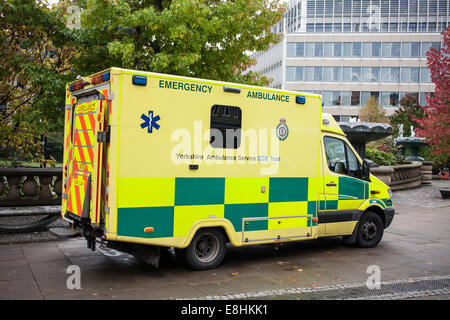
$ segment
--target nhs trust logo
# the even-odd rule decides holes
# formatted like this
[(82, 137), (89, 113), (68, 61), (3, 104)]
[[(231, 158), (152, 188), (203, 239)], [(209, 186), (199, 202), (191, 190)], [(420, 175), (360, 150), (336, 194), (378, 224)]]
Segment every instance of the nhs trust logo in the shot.
[(154, 112), (151, 110), (149, 111), (148, 112), (148, 116), (144, 114), (141, 115), (141, 119), (145, 121), (140, 125), (142, 129), (143, 129), (147, 128), (147, 132), (150, 133), (152, 133), (154, 128), (159, 131), (160, 125), (156, 123), (160, 120), (160, 116), (158, 115), (154, 116)]

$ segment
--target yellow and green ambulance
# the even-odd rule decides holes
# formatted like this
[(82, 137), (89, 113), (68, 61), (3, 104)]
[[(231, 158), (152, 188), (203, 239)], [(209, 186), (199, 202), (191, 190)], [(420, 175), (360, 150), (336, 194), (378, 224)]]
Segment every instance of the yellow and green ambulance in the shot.
[(95, 250), (96, 240), (102, 241), (112, 248), (131, 253), (157, 266), (161, 247), (174, 248), (177, 255), (190, 267), (197, 270), (213, 268), (219, 265), (224, 257), (227, 243), (237, 247), (258, 244), (274, 244), (333, 236), (344, 236), (345, 241), (364, 247), (375, 247), (381, 239), (384, 231), (392, 222), (394, 212), (389, 188), (370, 173), (367, 163), (361, 159), (331, 115), (321, 113), (322, 99), (320, 95), (115, 68), (111, 68), (68, 84), (66, 95), (62, 216), (83, 232), (89, 249)]

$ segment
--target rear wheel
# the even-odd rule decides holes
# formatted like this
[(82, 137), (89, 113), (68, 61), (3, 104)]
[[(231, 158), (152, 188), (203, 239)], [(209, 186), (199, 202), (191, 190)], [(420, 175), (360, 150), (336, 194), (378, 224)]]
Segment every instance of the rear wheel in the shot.
[(219, 229), (200, 229), (195, 235), (188, 247), (184, 249), (176, 249), (176, 255), (189, 267), (195, 270), (202, 270), (216, 268), (222, 261), (225, 255), (226, 249), (226, 240), (223, 231)]
[(380, 241), (383, 235), (384, 231), (384, 225), (382, 220), (379, 215), (373, 212), (368, 212), (364, 214), (359, 223), (358, 232), (356, 238), (356, 243), (359, 247), (368, 248), (375, 247)]

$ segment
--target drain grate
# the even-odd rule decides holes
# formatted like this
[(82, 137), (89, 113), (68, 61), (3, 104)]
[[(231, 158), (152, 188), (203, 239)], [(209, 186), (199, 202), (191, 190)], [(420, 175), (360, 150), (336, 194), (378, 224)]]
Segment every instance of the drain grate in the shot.
[(409, 298), (450, 294), (450, 275), (446, 276), (434, 276), (381, 282), (379, 288), (375, 289), (369, 289), (365, 283), (329, 286), (310, 288), (301, 288), (255, 292), (220, 296), (211, 296), (196, 298), (202, 300), (232, 300), (249, 299), (256, 300), (260, 299), (269, 300), (332, 300), (387, 299), (405, 299)]

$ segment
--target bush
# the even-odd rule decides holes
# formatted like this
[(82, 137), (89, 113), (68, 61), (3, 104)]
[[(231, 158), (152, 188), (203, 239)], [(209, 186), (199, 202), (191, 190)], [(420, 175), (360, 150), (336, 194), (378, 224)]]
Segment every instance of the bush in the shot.
[(399, 162), (396, 156), (393, 154), (389, 152), (385, 152), (380, 150), (368, 148), (366, 150), (366, 158), (371, 160), (382, 166), (388, 166), (397, 165)]

